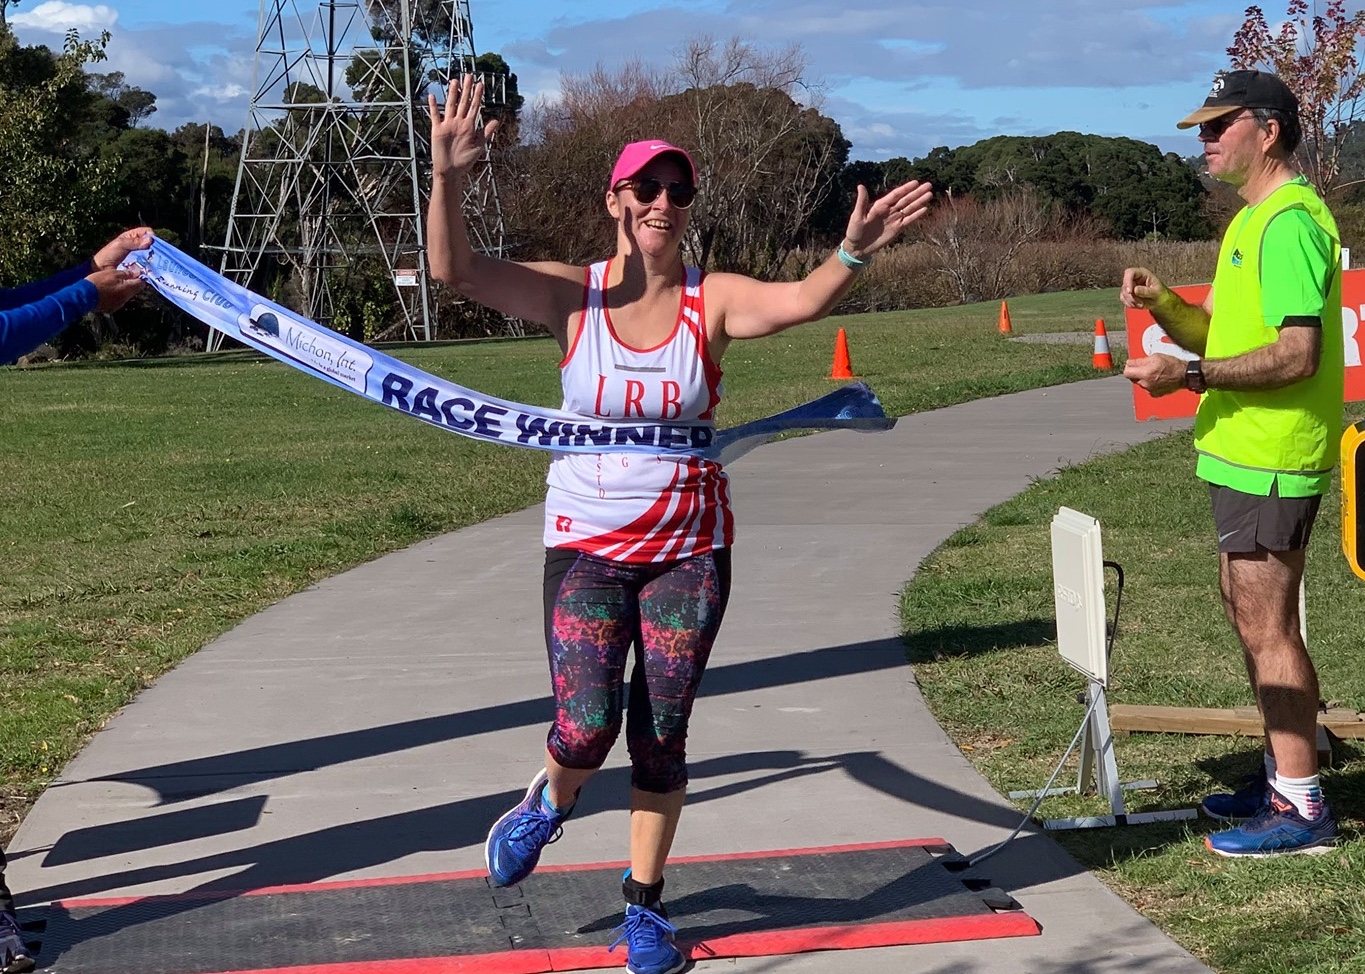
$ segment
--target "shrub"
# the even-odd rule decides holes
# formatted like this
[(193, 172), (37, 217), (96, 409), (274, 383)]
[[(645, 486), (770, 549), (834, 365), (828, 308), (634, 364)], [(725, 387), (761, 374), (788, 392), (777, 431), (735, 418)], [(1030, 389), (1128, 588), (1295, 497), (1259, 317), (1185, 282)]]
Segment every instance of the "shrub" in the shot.
[[(1211, 281), (1218, 249), (1217, 241), (1187, 242), (1156, 241), (1126, 242), (1088, 238), (1036, 241), (1023, 246), (1007, 271), (1000, 276), (1001, 292), (983, 299), (1038, 293), (1118, 287), (1125, 267), (1146, 266), (1171, 285)], [(943, 271), (931, 244), (910, 241), (881, 252), (834, 311), (838, 314), (948, 306), (960, 303), (953, 282)], [(789, 279), (797, 279), (827, 255), (823, 251), (798, 255), (785, 269)]]

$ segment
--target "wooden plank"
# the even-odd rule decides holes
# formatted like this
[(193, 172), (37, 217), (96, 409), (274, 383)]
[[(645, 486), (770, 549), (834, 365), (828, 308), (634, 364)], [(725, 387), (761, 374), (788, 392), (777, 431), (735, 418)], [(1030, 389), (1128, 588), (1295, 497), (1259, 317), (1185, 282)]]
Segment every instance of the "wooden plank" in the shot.
[[(1264, 733), (1261, 718), (1254, 708), (1214, 709), (1122, 704), (1110, 704), (1110, 721), (1113, 731), (1130, 731), (1199, 734), (1225, 734), (1261, 737)], [(1335, 737), (1343, 739), (1365, 739), (1365, 715), (1342, 708), (1319, 714), (1318, 723)]]
[[(1365, 720), (1365, 714), (1361, 714), (1348, 708), (1336, 707), (1319, 711), (1319, 722), (1332, 723), (1341, 722), (1350, 723)], [(1234, 708), (1233, 713), (1240, 717), (1249, 717), (1259, 719), (1259, 711), (1253, 706)]]
[(1335, 707), (1326, 709), (1320, 716), (1320, 721), (1325, 717), (1328, 721), (1349, 722), (1365, 721), (1365, 715), (1347, 708)]
[(1263, 729), (1259, 714), (1253, 708), (1250, 715), (1239, 716), (1235, 710), (1204, 708), (1192, 708), (1123, 704), (1110, 704), (1110, 726), (1115, 730), (1199, 734), (1239, 734), (1245, 736), (1262, 736)]

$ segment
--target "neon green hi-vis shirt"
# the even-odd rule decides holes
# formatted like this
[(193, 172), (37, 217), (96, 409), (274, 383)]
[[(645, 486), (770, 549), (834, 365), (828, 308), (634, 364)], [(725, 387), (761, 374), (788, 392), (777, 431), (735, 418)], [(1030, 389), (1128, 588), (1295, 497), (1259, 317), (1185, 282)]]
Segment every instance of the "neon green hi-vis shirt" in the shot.
[(1316, 375), (1277, 389), (1246, 391), (1210, 389), (1201, 398), (1195, 426), (1198, 477), (1252, 495), (1295, 497), (1316, 496), (1329, 490), (1343, 418), (1344, 374), (1339, 235), (1333, 217), (1302, 176), (1277, 188), (1267, 199), (1238, 213), (1224, 236), (1214, 280), (1214, 305), (1205, 352), (1208, 359), (1230, 358), (1275, 342), (1286, 319), (1316, 319), (1322, 327), (1322, 351)]

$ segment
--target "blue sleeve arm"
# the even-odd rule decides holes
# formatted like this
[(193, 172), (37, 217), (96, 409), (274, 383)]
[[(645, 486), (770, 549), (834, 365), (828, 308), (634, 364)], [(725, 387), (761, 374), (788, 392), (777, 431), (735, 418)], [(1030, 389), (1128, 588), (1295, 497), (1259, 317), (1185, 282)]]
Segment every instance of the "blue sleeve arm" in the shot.
[(80, 265), (61, 272), (47, 279), (0, 291), (0, 311), (17, 308), (53, 294), (93, 273), (94, 269), (92, 261), (86, 261)]
[(82, 278), (34, 302), (0, 312), (0, 363), (9, 363), (26, 354), (53, 337), (70, 324), (94, 309), (98, 303), (99, 294), (95, 286)]

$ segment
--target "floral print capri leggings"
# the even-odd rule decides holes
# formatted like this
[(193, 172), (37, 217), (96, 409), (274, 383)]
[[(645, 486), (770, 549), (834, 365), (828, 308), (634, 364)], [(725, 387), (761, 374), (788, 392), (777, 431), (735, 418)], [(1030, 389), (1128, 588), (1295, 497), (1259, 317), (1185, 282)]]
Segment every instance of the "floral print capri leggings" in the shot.
[(661, 564), (632, 564), (610, 561), (570, 549), (547, 548), (544, 589), (546, 640), (556, 708), (555, 721), (546, 741), (550, 755), (562, 766), (577, 769), (599, 769), (620, 733), (625, 699), (625, 668), (634, 645), (635, 658), (629, 684), (626, 736), (632, 767), (632, 784), (643, 791), (666, 794), (686, 786), (685, 742), (692, 706), (728, 601), (730, 586), (730, 551), (725, 549)]

